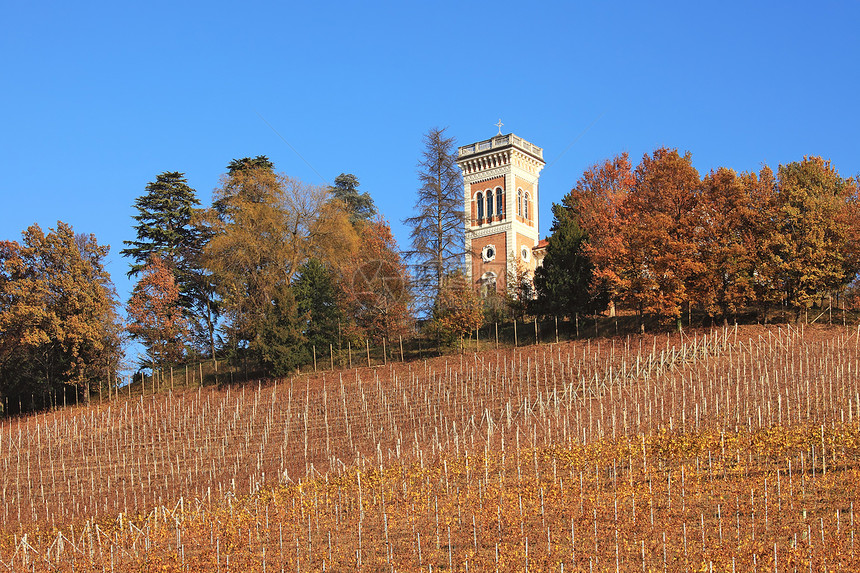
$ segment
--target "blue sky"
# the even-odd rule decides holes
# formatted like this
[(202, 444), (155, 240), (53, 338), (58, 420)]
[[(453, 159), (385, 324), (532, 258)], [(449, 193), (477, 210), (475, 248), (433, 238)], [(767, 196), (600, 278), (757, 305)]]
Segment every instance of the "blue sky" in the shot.
[(830, 159), (844, 177), (860, 174), (860, 34), (860, 4), (823, 2), (617, 3), (552, 2), (244, 3), (93, 2), (6, 2), (0, 30), (2, 69), (0, 148), (0, 239), (18, 239), (22, 230), (35, 222), (48, 229), (59, 219), (113, 247), (108, 265), (122, 300), (128, 297), (127, 261), (118, 255), (123, 240), (132, 239), (132, 204), (159, 172), (181, 170), (206, 204), (231, 158), (266, 154), (279, 170), (310, 183), (327, 183), (343, 172), (355, 174), (391, 223), (402, 248), (409, 233), (399, 222), (411, 214), (422, 135), (433, 126), (445, 126), (461, 145), (492, 137), (499, 117), (510, 131), (544, 148), (547, 165), (541, 176), (542, 235), (549, 231), (549, 211), (590, 164), (627, 150), (635, 161), (660, 145), (689, 150), (701, 174), (719, 166), (751, 171), (817, 154)]

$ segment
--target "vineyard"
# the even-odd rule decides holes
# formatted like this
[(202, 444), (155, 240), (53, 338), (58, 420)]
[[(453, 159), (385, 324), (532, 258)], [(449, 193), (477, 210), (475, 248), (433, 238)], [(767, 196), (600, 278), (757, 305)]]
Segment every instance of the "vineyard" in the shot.
[(414, 362), (306, 375), (249, 386), (197, 388), (108, 401), (5, 420), (0, 429), (0, 571), (555, 571), (812, 571), (860, 569), (855, 537), (860, 470), (860, 330), (843, 327), (738, 327), (687, 334), (632, 336), (469, 353)]

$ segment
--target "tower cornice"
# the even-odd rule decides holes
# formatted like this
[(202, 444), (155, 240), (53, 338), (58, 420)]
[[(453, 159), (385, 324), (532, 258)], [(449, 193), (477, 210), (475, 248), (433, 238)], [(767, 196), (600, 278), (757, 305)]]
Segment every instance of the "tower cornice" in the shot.
[(523, 152), (537, 161), (543, 166), (545, 163), (543, 159), (543, 149), (519, 137), (512, 133), (499, 135), (489, 139), (464, 146), (458, 147), (458, 163), (462, 163), (465, 159), (470, 159), (494, 153), (511, 148), (515, 148)]

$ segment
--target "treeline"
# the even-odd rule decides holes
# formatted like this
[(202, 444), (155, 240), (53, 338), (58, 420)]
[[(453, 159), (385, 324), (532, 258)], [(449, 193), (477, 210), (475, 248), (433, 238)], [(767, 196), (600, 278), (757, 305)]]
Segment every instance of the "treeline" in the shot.
[(312, 360), (312, 352), (370, 340), (403, 336), (411, 324), (410, 296), (404, 279), (406, 272), (388, 223), (377, 215), (370, 195), (360, 192), (357, 177), (342, 173), (330, 187), (308, 185), (277, 172), (265, 156), (231, 161), (209, 207), (202, 208), (181, 173), (162, 173), (136, 202), (136, 239), (121, 252), (135, 261), (129, 275), (140, 276), (127, 305), (130, 335), (147, 349), (150, 367), (160, 368), (200, 356), (219, 357), (244, 365), (260, 375), (282, 375)]
[(122, 350), (127, 337), (139, 343), (147, 354), (135, 367), (166, 371), (170, 366), (199, 360), (227, 361), (250, 376), (279, 376), (314, 362), (314, 357), (343, 360), (349, 349), (389, 348), (418, 336), (434, 347), (458, 343), (482, 327), (542, 316), (558, 318), (623, 310), (671, 324), (693, 311), (725, 321), (754, 310), (766, 321), (768, 309), (780, 304), (799, 313), (836, 295), (852, 302), (853, 284), (860, 267), (860, 222), (856, 181), (842, 178), (829, 163), (815, 157), (750, 174), (720, 168), (701, 178), (687, 155), (670, 149), (656, 149), (634, 168), (626, 153), (589, 168), (553, 211), (554, 219), (543, 264), (534, 275), (519, 267), (507, 278), (508, 291), (481, 298), (461, 270), (465, 259), (462, 178), (456, 166), (456, 145), (443, 129), (431, 129), (424, 138), (414, 216), (404, 221), (411, 229), (411, 246), (401, 255), (390, 228), (354, 175), (340, 174), (331, 186), (312, 186), (277, 172), (266, 156), (233, 160), (205, 207), (180, 172), (161, 172), (135, 201), (134, 236), (120, 253), (130, 260), (129, 276), (137, 279), (122, 318), (113, 285), (102, 263), (109, 249), (61, 222), (46, 234), (35, 224), (24, 232), (20, 241), (0, 241), (0, 405), (13, 411), (57, 404), (115, 387), (118, 373), (128, 369)]
[[(283, 375), (324, 356), (349, 358), (351, 349), (385, 346), (413, 338), (417, 332), (415, 312), (420, 307), (438, 343), (451, 342), (474, 327), (481, 314), (480, 303), (458, 270), (463, 260), (462, 180), (456, 166), (456, 144), (438, 128), (425, 134), (415, 218), (406, 221), (412, 228), (412, 247), (402, 256), (387, 221), (378, 214), (370, 194), (360, 191), (358, 177), (343, 173), (327, 186), (312, 186), (278, 172), (265, 155), (231, 161), (208, 205), (203, 206), (182, 172), (169, 171), (159, 174), (136, 200), (132, 239), (119, 252), (130, 261), (128, 276), (136, 281), (128, 301), (119, 301), (103, 263), (109, 247), (98, 245), (92, 236), (75, 236), (70, 226), (61, 222), (45, 236), (36, 224), (24, 232), (21, 242), (4, 241), (0, 246), (0, 404), (12, 411), (43, 407), (113, 391), (120, 373), (132, 368), (165, 372), (173, 365), (211, 359), (214, 366), (225, 361), (249, 377)], [(130, 338), (146, 351), (132, 363), (124, 362), (123, 347)], [(471, 324), (461, 323), (463, 299)]]
[[(47, 235), (35, 224), (23, 233), (21, 241), (0, 241), (0, 406), (13, 412), (65, 403), (116, 387), (118, 374), (130, 366), (156, 370), (194, 360), (217, 358), (239, 364), (255, 375), (281, 375), (311, 361), (313, 352), (372, 343), (407, 335), (413, 323), (406, 269), (387, 221), (378, 216), (370, 195), (360, 192), (357, 177), (342, 173), (331, 186), (311, 186), (277, 172), (265, 156), (231, 161), (209, 206), (203, 206), (181, 172), (161, 172), (135, 202), (134, 240), (127, 241), (121, 253), (130, 259), (129, 276), (137, 278), (122, 319), (113, 284), (103, 265), (109, 247), (98, 245), (93, 236), (75, 235), (70, 226), (60, 221)], [(147, 354), (134, 366), (123, 362), (122, 347), (128, 338), (139, 343)]]
[(537, 300), (533, 312), (562, 315), (623, 309), (666, 322), (679, 321), (687, 313), (700, 312), (719, 320), (729, 320), (751, 310), (766, 321), (768, 310), (778, 305), (790, 308), (798, 319), (806, 308), (831, 303), (832, 297), (843, 296), (839, 304), (851, 303), (854, 282), (860, 269), (860, 213), (856, 180), (842, 177), (830, 163), (816, 156), (779, 166), (776, 175), (766, 165), (758, 173), (719, 168), (700, 177), (688, 154), (664, 147), (644, 156), (634, 169), (626, 153), (590, 167), (568, 194), (553, 209), (554, 220), (543, 266), (536, 273)]

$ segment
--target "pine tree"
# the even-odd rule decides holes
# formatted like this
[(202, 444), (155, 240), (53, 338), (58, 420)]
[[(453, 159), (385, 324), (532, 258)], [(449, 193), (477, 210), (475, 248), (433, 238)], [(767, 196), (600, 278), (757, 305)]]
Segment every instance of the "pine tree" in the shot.
[(537, 293), (536, 307), (542, 314), (572, 317), (577, 313), (589, 312), (605, 307), (606, 298), (595, 300), (590, 289), (594, 273), (594, 266), (585, 251), (586, 237), (572, 213), (560, 205), (553, 205), (554, 220), (542, 266), (536, 269), (534, 282)]
[(296, 301), (298, 317), (303, 325), (303, 333), (309, 347), (316, 346), (318, 352), (330, 344), (337, 345), (340, 323), (344, 318), (341, 305), (341, 293), (332, 272), (316, 259), (311, 259), (302, 266), (297, 277), (293, 283), (293, 290)]
[(335, 179), (334, 186), (331, 187), (331, 191), (334, 197), (343, 203), (349, 214), (350, 222), (355, 225), (368, 222), (373, 218), (377, 211), (371, 196), (366, 192), (360, 193), (358, 189), (359, 185), (359, 180), (355, 175), (342, 173)]
[(414, 208), (415, 216), (406, 219), (404, 223), (412, 228), (410, 236), (412, 248), (405, 254), (413, 265), (413, 274), (417, 284), (417, 294), (423, 297), (421, 303), (425, 310), (429, 309), (440, 294), (445, 276), (463, 265), (465, 253), (463, 191), (462, 177), (456, 163), (455, 139), (445, 136), (445, 129), (433, 128), (424, 137), (425, 148), (419, 166), (419, 177), (420, 185)]
[(123, 242), (128, 246), (119, 253), (132, 259), (128, 276), (132, 277), (140, 273), (152, 256), (158, 256), (174, 273), (180, 292), (182, 306), (189, 309), (192, 305), (192, 286), (194, 269), (193, 254), (201, 249), (202, 237), (193, 222), (195, 206), (199, 205), (195, 190), (188, 185), (183, 172), (163, 172), (157, 176), (156, 181), (148, 184), (145, 189), (146, 193), (135, 200), (135, 208), (139, 213), (132, 218), (138, 223), (132, 227), (136, 230), (136, 240)]
[(295, 298), (290, 286), (283, 282), (274, 287), (269, 307), (263, 319), (253, 348), (259, 353), (260, 361), (269, 376), (283, 376), (306, 362), (306, 339), (302, 333), (302, 327)]

